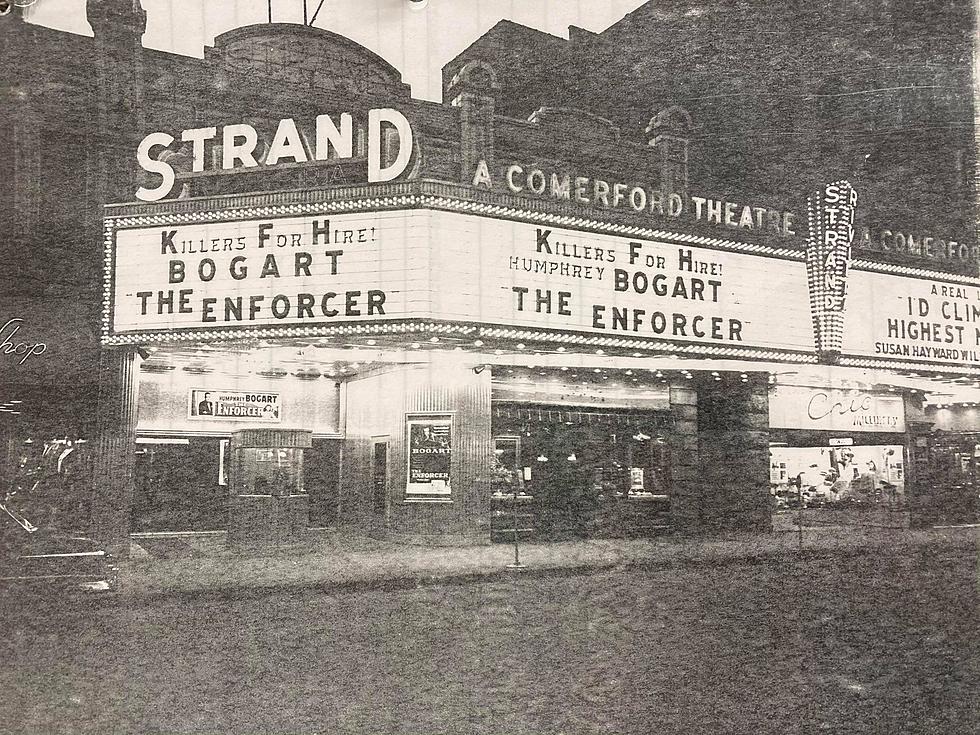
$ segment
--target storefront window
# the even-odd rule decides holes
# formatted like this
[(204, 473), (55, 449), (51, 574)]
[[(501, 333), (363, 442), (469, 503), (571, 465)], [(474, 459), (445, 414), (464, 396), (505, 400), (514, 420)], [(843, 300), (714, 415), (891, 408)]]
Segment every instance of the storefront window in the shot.
[[(520, 406), (498, 408), (494, 415), (495, 461), (500, 473), (517, 476), (518, 499), (529, 498), (535, 533), (544, 538), (579, 536), (620, 536), (646, 533), (667, 523), (670, 465), (665, 426), (670, 423), (657, 413)], [(504, 501), (515, 496), (499, 482), (492, 490), (494, 497)]]
[(625, 466), (628, 474), (627, 479), (626, 497), (633, 499), (642, 499), (668, 495), (669, 465), (668, 450), (665, 437), (661, 434), (650, 435), (639, 429), (624, 440)]
[(919, 468), (924, 497), (928, 498), (930, 508), (921, 510), (935, 523), (942, 524), (975, 523), (980, 517), (980, 440), (980, 432), (953, 433), (937, 432), (927, 440), (928, 450)]
[(491, 469), (490, 478), (491, 493), (494, 497), (519, 495), (526, 495), (520, 463), (520, 437), (514, 436), (506, 436), (494, 438), (494, 456)]
[(92, 448), (86, 440), (58, 439), (46, 440), (29, 438), (25, 440), (11, 440), (7, 448), (9, 468), (0, 495), (7, 497), (11, 505), (42, 526), (76, 530), (86, 528), (90, 519)]
[(902, 445), (878, 445), (873, 446), (815, 447), (770, 447), (770, 487), (775, 509), (831, 507), (865, 507), (880, 506), (897, 507), (905, 504), (905, 472), (904, 449)]

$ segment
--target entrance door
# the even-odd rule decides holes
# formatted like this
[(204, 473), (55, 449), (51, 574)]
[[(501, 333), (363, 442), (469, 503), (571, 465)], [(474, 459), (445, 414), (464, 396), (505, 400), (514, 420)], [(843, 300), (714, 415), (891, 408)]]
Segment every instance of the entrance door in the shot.
[(334, 526), (338, 520), (339, 487), (341, 455), (341, 441), (336, 439), (314, 439), (311, 448), (304, 450), (304, 468), (305, 484), (309, 500), (309, 520), (311, 528), (322, 528)]
[(372, 497), (372, 510), (376, 518), (386, 522), (387, 514), (388, 484), (388, 451), (389, 443), (387, 439), (374, 441), (373, 448)]

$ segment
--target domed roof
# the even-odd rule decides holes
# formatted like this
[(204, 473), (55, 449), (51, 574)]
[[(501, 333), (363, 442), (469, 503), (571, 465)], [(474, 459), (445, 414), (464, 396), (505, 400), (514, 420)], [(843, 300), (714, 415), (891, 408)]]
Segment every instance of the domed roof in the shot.
[(394, 97), (411, 98), (410, 87), (402, 82), (401, 73), (374, 52), (347, 38), (326, 30), (300, 24), (280, 23), (266, 23), (237, 28), (216, 36), (214, 47), (206, 50), (205, 58), (208, 62), (220, 64), (229, 76), (239, 76), (243, 81), (260, 79), (290, 86), (300, 86), (315, 92), (390, 99)]

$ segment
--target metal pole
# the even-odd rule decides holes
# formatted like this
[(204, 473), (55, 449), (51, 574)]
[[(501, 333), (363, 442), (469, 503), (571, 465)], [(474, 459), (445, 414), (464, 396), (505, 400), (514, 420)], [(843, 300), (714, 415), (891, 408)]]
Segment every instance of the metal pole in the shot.
[(798, 536), (799, 548), (802, 549), (803, 543), (803, 504), (802, 481), (802, 474), (798, 478)]
[(320, 0), (320, 1), (317, 7), (309, 21), (308, 25), (312, 26), (315, 22), (318, 15), (323, 6), (324, 0)]
[(516, 489), (513, 494), (513, 529), (514, 551), (514, 563), (507, 565), (508, 568), (517, 569), (525, 568), (525, 565), (521, 563), (519, 556), (519, 542), (518, 505), (518, 495)]
[(268, 0), (268, 21), (271, 25), (272, 21), (272, 0)]

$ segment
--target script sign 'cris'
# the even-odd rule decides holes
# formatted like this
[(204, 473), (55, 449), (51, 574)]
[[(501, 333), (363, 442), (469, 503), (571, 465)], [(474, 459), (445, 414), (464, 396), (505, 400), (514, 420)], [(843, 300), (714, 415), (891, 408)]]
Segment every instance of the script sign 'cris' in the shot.
[(811, 303), (818, 351), (827, 359), (833, 361), (840, 352), (843, 333), (843, 318), (847, 274), (854, 234), (854, 216), (858, 195), (848, 181), (841, 180), (829, 184), (809, 196), (807, 204), (808, 224), (808, 236), (806, 260)]

